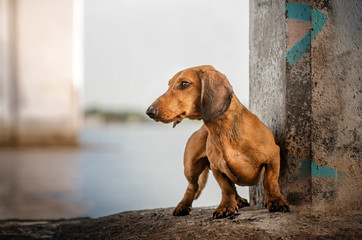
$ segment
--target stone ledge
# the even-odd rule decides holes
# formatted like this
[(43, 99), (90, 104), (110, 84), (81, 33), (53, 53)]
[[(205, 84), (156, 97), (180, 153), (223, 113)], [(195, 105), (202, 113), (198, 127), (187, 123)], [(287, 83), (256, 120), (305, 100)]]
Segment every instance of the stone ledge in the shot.
[(362, 233), (362, 216), (361, 211), (349, 211), (340, 216), (327, 216), (308, 214), (302, 209), (292, 208), (292, 213), (270, 213), (265, 209), (250, 207), (242, 209), (233, 217), (222, 219), (212, 219), (213, 208), (196, 208), (191, 211), (190, 215), (182, 217), (173, 217), (171, 208), (126, 212), (96, 219), (85, 218), (73, 219), (27, 221), (21, 220), (0, 220), (0, 239), (361, 239)]

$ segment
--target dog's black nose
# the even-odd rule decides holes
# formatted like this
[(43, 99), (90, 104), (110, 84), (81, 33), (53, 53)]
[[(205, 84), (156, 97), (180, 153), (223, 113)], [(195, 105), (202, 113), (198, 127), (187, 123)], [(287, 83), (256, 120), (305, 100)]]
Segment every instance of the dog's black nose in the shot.
[(158, 111), (158, 109), (154, 107), (150, 106), (152, 107), (150, 107), (146, 110), (146, 114), (151, 118), (153, 119), (156, 115)]

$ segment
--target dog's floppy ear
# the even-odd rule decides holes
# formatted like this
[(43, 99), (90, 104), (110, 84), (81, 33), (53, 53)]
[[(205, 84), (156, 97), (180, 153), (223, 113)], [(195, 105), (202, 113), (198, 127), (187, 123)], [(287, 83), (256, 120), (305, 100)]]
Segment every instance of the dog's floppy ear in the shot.
[(214, 121), (223, 116), (228, 109), (230, 105), (233, 93), (232, 87), (227, 79), (223, 74), (216, 70), (203, 71), (199, 71), (199, 75), (201, 82), (201, 113), (202, 117), (205, 122), (210, 122)]

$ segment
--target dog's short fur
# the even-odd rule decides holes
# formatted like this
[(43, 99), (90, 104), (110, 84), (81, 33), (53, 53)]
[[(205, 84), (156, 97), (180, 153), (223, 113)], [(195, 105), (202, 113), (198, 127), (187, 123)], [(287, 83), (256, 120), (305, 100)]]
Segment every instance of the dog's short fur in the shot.
[(184, 155), (184, 171), (189, 184), (184, 197), (174, 211), (173, 215), (187, 215), (191, 209), (192, 203), (200, 194), (206, 183), (209, 170), (210, 168), (222, 191), (222, 199), (220, 204), (214, 212), (213, 216), (218, 219), (233, 214), (241, 207), (248, 206), (247, 201), (238, 195), (234, 184), (248, 186), (257, 184), (264, 173), (265, 204), (270, 211), (289, 211), (289, 207), (280, 192), (278, 182), (280, 163), (280, 157), (279, 148), (275, 143), (272, 133), (259, 119), (240, 103), (226, 77), (211, 66), (198, 66), (180, 71), (170, 80), (168, 90), (151, 105), (146, 112), (152, 119), (166, 123), (174, 122), (174, 126), (179, 123), (185, 118), (203, 120), (204, 125), (189, 138)]

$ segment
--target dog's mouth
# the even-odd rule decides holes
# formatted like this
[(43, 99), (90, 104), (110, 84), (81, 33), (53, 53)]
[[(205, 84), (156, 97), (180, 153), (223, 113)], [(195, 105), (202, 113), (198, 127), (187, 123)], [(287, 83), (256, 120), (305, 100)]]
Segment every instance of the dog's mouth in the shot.
[(184, 112), (182, 113), (178, 115), (177, 115), (175, 119), (177, 119), (177, 120), (173, 122), (173, 128), (175, 128), (177, 124), (178, 125), (180, 122), (181, 124), (181, 121), (185, 118), (186, 112)]
[(173, 118), (169, 119), (165, 119), (161, 117), (154, 118), (155, 121), (157, 122), (161, 122), (166, 124), (174, 122), (173, 123), (173, 128), (175, 128), (177, 124), (178, 125), (186, 116), (186, 112), (182, 112), (182, 113), (178, 115)]

